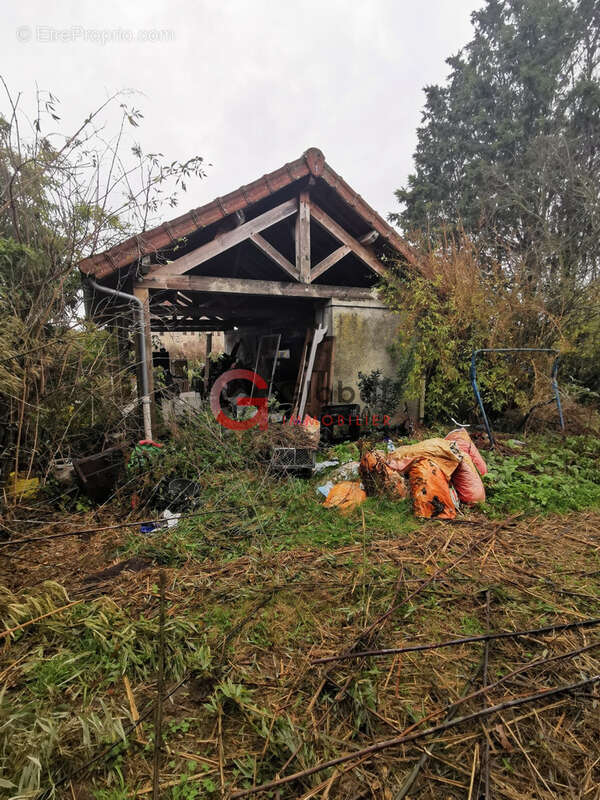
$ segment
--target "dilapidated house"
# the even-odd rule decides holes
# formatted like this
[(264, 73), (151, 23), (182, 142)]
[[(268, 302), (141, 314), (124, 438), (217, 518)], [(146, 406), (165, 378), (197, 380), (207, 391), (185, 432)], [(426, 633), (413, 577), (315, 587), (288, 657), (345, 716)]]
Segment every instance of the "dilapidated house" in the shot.
[(225, 332), (226, 350), (235, 352), (238, 363), (264, 374), (279, 402), (291, 404), (297, 399), (303, 370), (313, 349), (307, 410), (316, 415), (324, 404), (358, 401), (357, 374), (379, 368), (385, 376), (395, 374), (389, 351), (399, 320), (378, 298), (375, 288), (385, 271), (386, 257), (414, 264), (416, 259), (405, 241), (329, 166), (320, 150), (311, 147), (301, 157), (224, 196), (81, 262), (80, 270), (88, 279), (88, 307), (97, 321), (113, 319), (116, 308), (129, 315), (136, 302), (144, 323), (144, 335), (140, 340), (139, 359), (146, 362), (147, 395), (152, 396), (152, 331)]

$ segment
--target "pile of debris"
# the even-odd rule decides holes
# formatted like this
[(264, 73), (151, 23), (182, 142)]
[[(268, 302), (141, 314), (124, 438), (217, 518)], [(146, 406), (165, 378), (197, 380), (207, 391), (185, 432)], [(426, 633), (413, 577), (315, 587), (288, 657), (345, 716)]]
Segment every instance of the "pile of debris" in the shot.
[(430, 438), (412, 445), (402, 446), (387, 452), (379, 449), (366, 451), (362, 455), (358, 468), (361, 481), (343, 481), (329, 486), (324, 505), (346, 512), (361, 504), (369, 496), (386, 496), (393, 500), (403, 500), (410, 496), (415, 516), (422, 518), (454, 519), (461, 504), (474, 505), (485, 501), (485, 490), (481, 477), (488, 471), (485, 462), (466, 430), (461, 428), (449, 432), (445, 438)]

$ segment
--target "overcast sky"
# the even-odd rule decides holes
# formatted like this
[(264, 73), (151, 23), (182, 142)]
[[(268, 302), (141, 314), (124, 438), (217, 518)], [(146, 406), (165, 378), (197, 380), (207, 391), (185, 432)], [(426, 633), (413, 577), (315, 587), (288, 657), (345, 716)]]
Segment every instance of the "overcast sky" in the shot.
[[(24, 0), (2, 5), (0, 35), (0, 71), (12, 90), (32, 96), (36, 84), (58, 96), (67, 131), (116, 89), (136, 89), (143, 94), (134, 102), (146, 116), (137, 137), (143, 149), (181, 160), (199, 154), (212, 163), (206, 179), (191, 185), (179, 211), (202, 204), (296, 158), (310, 146), (321, 148), (331, 166), (383, 216), (396, 207), (393, 192), (409, 175), (424, 96), (423, 85), (443, 81), (449, 70), (444, 60), (465, 44), (471, 37), (470, 15), (484, 0), (228, 0), (93, 0)], [(6, 112), (5, 98), (1, 98), (0, 110)], [(166, 209), (166, 218), (177, 214)], [(135, 41), (140, 37), (157, 41)]]

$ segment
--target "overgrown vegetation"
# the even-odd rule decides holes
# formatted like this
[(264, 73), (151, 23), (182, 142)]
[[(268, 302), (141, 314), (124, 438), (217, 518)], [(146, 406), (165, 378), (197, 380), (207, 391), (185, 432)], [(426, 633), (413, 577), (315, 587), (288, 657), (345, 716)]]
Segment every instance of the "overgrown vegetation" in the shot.
[[(425, 413), (428, 422), (447, 422), (452, 418), (476, 421), (479, 415), (470, 380), (471, 357), (474, 350), (485, 348), (555, 348), (557, 353), (497, 353), (479, 357), (477, 379), (490, 417), (513, 431), (524, 425), (532, 409), (552, 400), (551, 370), (556, 354), (560, 354), (558, 378), (564, 405), (573, 408), (572, 419), (582, 416), (577, 405), (582, 404), (589, 409), (586, 431), (600, 433), (597, 393), (577, 379), (576, 361), (583, 355), (577, 331), (568, 315), (550, 314), (541, 297), (532, 297), (519, 282), (508, 281), (500, 264), (484, 270), (477, 248), (464, 237), (459, 244), (450, 243), (421, 257), (421, 272), (399, 269), (381, 290), (388, 304), (402, 315), (403, 323), (399, 330), (398, 350), (413, 353), (412, 367), (407, 380), (408, 396), (419, 397), (424, 379), (426, 388)], [(600, 303), (597, 287), (588, 285), (589, 303)], [(585, 346), (595, 348), (597, 340), (595, 332)]]
[[(11, 635), (10, 650), (22, 679), (17, 693), (11, 686), (11, 678), (5, 683), (0, 701), (1, 756), (3, 764), (3, 789), (12, 789), (11, 795), (28, 798), (48, 783), (49, 774), (58, 774), (62, 761), (83, 758), (110, 742), (126, 739), (127, 711), (111, 700), (115, 692), (121, 695), (124, 677), (134, 685), (153, 679), (157, 668), (158, 619), (128, 613), (108, 597), (71, 605), (63, 587), (54, 582), (45, 582), (36, 589), (15, 594), (3, 588), (0, 598), (0, 616), (4, 628), (24, 627)], [(170, 674), (175, 681), (189, 669), (201, 676), (210, 666), (210, 651), (193, 612), (170, 618), (165, 627), (166, 647)], [(44, 615), (48, 616), (32, 626), (30, 621)], [(2, 674), (9, 676), (10, 668)]]
[[(68, 775), (112, 743), (116, 746), (81, 779), (98, 800), (113, 800), (149, 790), (153, 729), (150, 715), (130, 734), (133, 713), (126, 678), (140, 714), (152, 708), (158, 659), (158, 567), (169, 571), (166, 653), (168, 687), (187, 676), (185, 688), (166, 704), (161, 777), (166, 798), (217, 797), (223, 785), (242, 787), (272, 778), (293, 757), (298, 768), (390, 733), (374, 712), (395, 719), (402, 729), (428, 714), (423, 668), (431, 682), (442, 667), (435, 659), (403, 662), (402, 672), (378, 661), (360, 667), (356, 675), (335, 670), (337, 686), (349, 677), (347, 697), (340, 704), (335, 686), (324, 688), (314, 712), (332, 719), (315, 735), (305, 709), (318, 688), (321, 673), (309, 668), (303, 678), (297, 669), (317, 654), (347, 647), (348, 641), (387, 608), (400, 591), (407, 593), (455, 558), (475, 535), (472, 528), (415, 521), (408, 502), (373, 497), (348, 516), (323, 508), (315, 489), (331, 472), (306, 480), (278, 477), (267, 470), (268, 431), (228, 432), (203, 413), (170, 430), (170, 442), (148, 462), (128, 471), (127, 482), (109, 508), (123, 516), (133, 487), (138, 495), (137, 517), (155, 519), (164, 507), (163, 486), (177, 479), (197, 486), (176, 527), (142, 532), (138, 526), (107, 531), (89, 539), (58, 539), (37, 547), (31, 564), (20, 547), (0, 603), (3, 629), (25, 626), (9, 635), (1, 666), (7, 684), (0, 709), (4, 788), (9, 796), (25, 799)], [(524, 444), (501, 437), (499, 452), (482, 451), (491, 468), (486, 481), (489, 501), (469, 518), (485, 526), (485, 513), (496, 519), (517, 512), (519, 519), (600, 506), (600, 482), (596, 468), (600, 446), (596, 438), (532, 436)], [(471, 561), (464, 563), (459, 583), (434, 583), (419, 600), (400, 608), (394, 618), (403, 642), (424, 636), (446, 638), (485, 631), (485, 616), (475, 599), (493, 578), (471, 574)], [(499, 584), (503, 600), (493, 613), (506, 615), (506, 625), (544, 624), (560, 617), (566, 598), (557, 603), (552, 584), (533, 581), (532, 596)], [(592, 572), (598, 568), (593, 551), (583, 546), (569, 567), (591, 575), (568, 574), (560, 577), (577, 614), (591, 613), (600, 591)], [(499, 545), (485, 568), (520, 569), (514, 546), (505, 551)], [(463, 653), (451, 671), (460, 685), (475, 666), (476, 652)], [(343, 442), (322, 455), (345, 461), (358, 457), (357, 445)], [(497, 653), (500, 672), (522, 657), (508, 647)], [(527, 522), (521, 522), (519, 553), (535, 546)], [(319, 784), (312, 779), (283, 792), (290, 798)], [(89, 522), (68, 517), (67, 526), (97, 527), (89, 511)], [(125, 562), (124, 569), (105, 576), (106, 565)], [(547, 530), (578, 524), (554, 518)], [(10, 524), (22, 535), (27, 528), (17, 517)], [(57, 789), (57, 797), (68, 797), (68, 784)], [(395, 642), (392, 627), (381, 643)]]
[[(487, 680), (501, 682), (459, 705), (459, 713), (600, 674), (599, 644), (574, 630), (494, 641), (484, 653), (480, 642), (322, 664), (317, 659), (365, 647), (404, 648), (495, 630), (510, 631), (595, 618), (600, 595), (597, 537), (600, 503), (598, 392), (598, 65), (597, 8), (584, 0), (541, 0), (531, 3), (489, 1), (475, 16), (475, 37), (464, 53), (452, 59), (449, 86), (431, 87), (416, 160), (416, 174), (398, 197), (406, 206), (401, 221), (421, 248), (419, 273), (395, 266), (383, 294), (401, 315), (397, 376), (360, 375), (361, 399), (376, 413), (425, 388), (428, 420), (447, 432), (450, 417), (472, 417), (474, 403), (467, 372), (473, 348), (551, 346), (562, 353), (561, 383), (570, 429), (591, 434), (557, 436), (553, 407), (539, 405), (537, 429), (530, 410), (548, 399), (551, 356), (488, 357), (478, 376), (490, 415), (522, 438), (499, 435), (497, 451), (481, 450), (488, 463), (487, 502), (452, 523), (415, 520), (409, 502), (372, 497), (347, 516), (323, 507), (317, 486), (336, 476), (335, 467), (306, 481), (268, 469), (273, 444), (303, 444), (304, 431), (281, 426), (239, 433), (224, 429), (205, 411), (156, 428), (165, 447), (132, 462), (115, 493), (103, 506), (67, 501), (50, 481), (32, 501), (4, 509), (3, 530), (13, 541), (1, 543), (0, 792), (15, 800), (82, 798), (120, 800), (151, 795), (154, 705), (160, 652), (158, 571), (166, 575), (165, 688), (160, 764), (161, 797), (182, 800), (214, 798), (294, 772), (302, 773), (275, 793), (282, 799), (317, 797), (480, 796), (484, 748), (490, 743), (492, 797), (588, 796), (599, 785), (597, 687), (493, 718), (426, 741), (428, 761), (413, 788), (406, 784), (423, 751), (410, 744), (309, 776), (302, 770), (412, 728), (447, 720), (461, 697)], [(133, 145), (138, 172), (114, 172), (125, 131), (140, 124), (140, 111), (122, 104), (122, 130), (99, 148), (99, 108), (72, 137), (49, 133), (58, 116), (55, 97), (42, 95), (29, 137), (21, 137), (21, 108), (9, 97), (13, 112), (0, 122), (0, 303), (1, 318), (0, 413), (6, 417), (0, 473), (48, 475), (53, 458), (88, 451), (107, 442), (106, 434), (132, 436), (122, 411), (133, 398), (133, 371), (115, 372), (116, 337), (82, 322), (77, 259), (145, 227), (162, 202), (173, 205), (187, 175), (202, 176), (202, 159), (168, 165)], [(322, 455), (343, 462), (359, 458), (358, 445), (344, 441)], [(182, 515), (172, 528), (159, 518), (165, 509)], [(586, 404), (586, 422), (573, 403)]]
[[(275, 425), (265, 432), (251, 431), (237, 433), (224, 430), (208, 415), (199, 414), (173, 432), (175, 438), (131, 479), (144, 505), (138, 513), (154, 516), (165, 509), (164, 487), (176, 477), (192, 481), (196, 489), (192, 502), (186, 501), (185, 508), (172, 505), (175, 510), (183, 510), (184, 517), (175, 529), (159, 529), (143, 537), (136, 531), (129, 536), (123, 553), (146, 556), (161, 564), (180, 567), (191, 560), (200, 561), (218, 555), (226, 560), (241, 556), (260, 537), (262, 547), (279, 550), (301, 546), (333, 548), (358, 542), (361, 534), (356, 525), (358, 512), (347, 518), (322, 507), (316, 489), (337, 473), (335, 467), (314, 476), (311, 480), (278, 476), (268, 470), (268, 438), (282, 435)], [(495, 517), (518, 512), (528, 516), (600, 508), (600, 473), (596, 467), (600, 456), (600, 438), (537, 433), (522, 441), (500, 437), (498, 451), (482, 450), (490, 470), (485, 480), (488, 501), (477, 511)], [(406, 535), (421, 525), (413, 517), (409, 499), (395, 502), (371, 497), (362, 508), (375, 527), (378, 536), (393, 539)], [(323, 458), (339, 460), (341, 464), (358, 459), (361, 452), (354, 442), (336, 444), (323, 454)]]
[[(0, 347), (0, 415), (4, 421), (0, 429), (0, 481), (10, 472), (47, 476), (52, 458), (87, 455), (104, 446), (106, 435), (134, 428), (138, 421), (124, 420), (123, 410), (134, 397), (133, 368), (128, 370), (118, 366), (116, 337), (83, 323), (83, 296), (77, 263), (84, 257), (112, 245), (130, 233), (143, 231), (162, 204), (175, 205), (189, 175), (203, 176), (202, 158), (166, 163), (160, 155), (143, 153), (130, 135), (142, 120), (141, 112), (117, 94), (91, 112), (75, 132), (62, 132), (59, 101), (49, 92), (38, 91), (33, 99), (33, 117), (22, 95), (15, 99), (3, 82), (10, 114), (0, 117)], [(105, 117), (114, 106), (121, 111), (120, 125), (112, 132)]]
[[(582, 0), (542, 0), (531, 2), (488, 0), (483, 8), (473, 13), (473, 37), (464, 49), (447, 60), (451, 70), (446, 84), (427, 87), (423, 126), (419, 127), (414, 173), (397, 195), (403, 210), (390, 216), (419, 247), (421, 274), (401, 270), (386, 292), (391, 305), (404, 315), (401, 344), (406, 347), (416, 333), (417, 347), (412, 390), (418, 396), (421, 379), (426, 381), (426, 413), (429, 421), (446, 419), (449, 413), (465, 418), (473, 416), (474, 406), (467, 377), (472, 349), (488, 347), (555, 347), (561, 354), (562, 387), (588, 401), (600, 388), (597, 353), (600, 329), (600, 303), (598, 229), (600, 170), (597, 143), (600, 127), (599, 81), (600, 43), (595, 33), (600, 23), (598, 4)], [(504, 412), (526, 414), (530, 407), (547, 397), (549, 365), (532, 358), (519, 361), (515, 356), (492, 361), (480, 378), (487, 406), (497, 416)]]
[(514, 444), (512, 456), (505, 453), (485, 453), (489, 471), (485, 479), (487, 498), (487, 512), (498, 516), (515, 513), (535, 514), (560, 513), (577, 510), (600, 508), (600, 477), (598, 466), (600, 455), (600, 440), (587, 437), (568, 437), (564, 439), (557, 437), (535, 437), (522, 445)]
[[(386, 647), (479, 634), (487, 629), (484, 595), (491, 586), (492, 627), (511, 630), (594, 616), (599, 594), (595, 548), (586, 546), (582, 520), (575, 517), (511, 524), (453, 571), (404, 604), (402, 599), (443, 568), (448, 568), (483, 529), (437, 523), (419, 524), (410, 518), (407, 504), (372, 498), (348, 518), (322, 508), (311, 484), (293, 479), (272, 484), (247, 481), (231, 502), (244, 535), (234, 547), (232, 529), (217, 530), (217, 522), (181, 521), (171, 536), (112, 530), (87, 542), (67, 539), (36, 547), (35, 564), (13, 561), (12, 590), (4, 590), (0, 603), (3, 629), (25, 626), (8, 637), (0, 666), (5, 684), (0, 716), (4, 784), (7, 796), (24, 799), (72, 774), (112, 743), (116, 746), (72, 781), (76, 795), (85, 789), (98, 800), (124, 798), (149, 791), (154, 731), (150, 715), (131, 733), (133, 714), (126, 678), (139, 714), (152, 708), (159, 651), (157, 566), (167, 566), (167, 689), (190, 672), (183, 687), (164, 706), (161, 794), (168, 798), (205, 798), (265, 781), (391, 735), (390, 724), (401, 730), (418, 722), (459, 694), (481, 659), (477, 646), (336, 666), (323, 686), (324, 667), (310, 665), (313, 658), (345, 650), (364, 627), (397, 602), (398, 609), (373, 643)], [(590, 768), (597, 716), (585, 698), (570, 698), (524, 717), (517, 730), (529, 742), (526, 759), (518, 749), (504, 749), (496, 729), (492, 779), (523, 791), (533, 763), (539, 768), (546, 756), (539, 735), (560, 723), (582, 743), (582, 748), (552, 745), (561, 752), (561, 772), (546, 781), (563, 781), (568, 771)], [(420, 752), (408, 747), (400, 760), (396, 751), (335, 777), (342, 797), (366, 784), (399, 788)], [(492, 456), (489, 485), (493, 513), (513, 498), (499, 477), (499, 467), (522, 459), (525, 476), (532, 465), (559, 472), (559, 463), (550, 463), (554, 443), (542, 438), (520, 456)], [(444, 745), (443, 761), (434, 761), (420, 778), (424, 785), (443, 777), (451, 797), (462, 797), (464, 776), (459, 767), (473, 734), (467, 731)], [(545, 640), (493, 643), (490, 672), (499, 678), (519, 665), (543, 656)], [(567, 441), (570, 467), (579, 462), (587, 481), (598, 443), (576, 439)], [(136, 542), (149, 561), (109, 579), (99, 577), (107, 563), (131, 554)], [(531, 679), (544, 686), (565, 683), (572, 678), (568, 661), (532, 672)], [(295, 797), (332, 779), (326, 774), (295, 782), (282, 790), (282, 798)], [(202, 507), (213, 508), (218, 484), (225, 488), (234, 473), (223, 469), (220, 477), (209, 478)], [(565, 652), (578, 645), (576, 633), (552, 638), (552, 652)], [(594, 652), (580, 665), (584, 675), (598, 668)], [(80, 553), (85, 557), (84, 582), (73, 568)], [(68, 780), (55, 791), (60, 800), (72, 794)], [(512, 693), (523, 693), (516, 681), (504, 687)], [(43, 582), (49, 571), (62, 583)], [(166, 548), (182, 548), (175, 558)], [(348, 694), (336, 697), (343, 684)], [(506, 758), (514, 769), (502, 768)]]

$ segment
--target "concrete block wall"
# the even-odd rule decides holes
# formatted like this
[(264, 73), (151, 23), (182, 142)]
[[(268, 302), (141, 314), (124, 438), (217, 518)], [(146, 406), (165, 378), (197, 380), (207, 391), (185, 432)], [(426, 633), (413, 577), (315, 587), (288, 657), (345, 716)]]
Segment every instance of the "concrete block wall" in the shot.
[[(396, 367), (389, 351), (390, 346), (396, 338), (400, 320), (399, 316), (375, 300), (356, 302), (333, 300), (327, 306), (324, 316), (324, 324), (328, 324), (328, 335), (335, 335), (335, 344), (333, 378), (333, 403), (355, 402), (362, 405), (358, 387), (358, 372), (368, 373), (379, 368), (383, 376), (394, 378), (396, 373)], [(340, 384), (344, 389), (343, 396), (339, 394)]]

